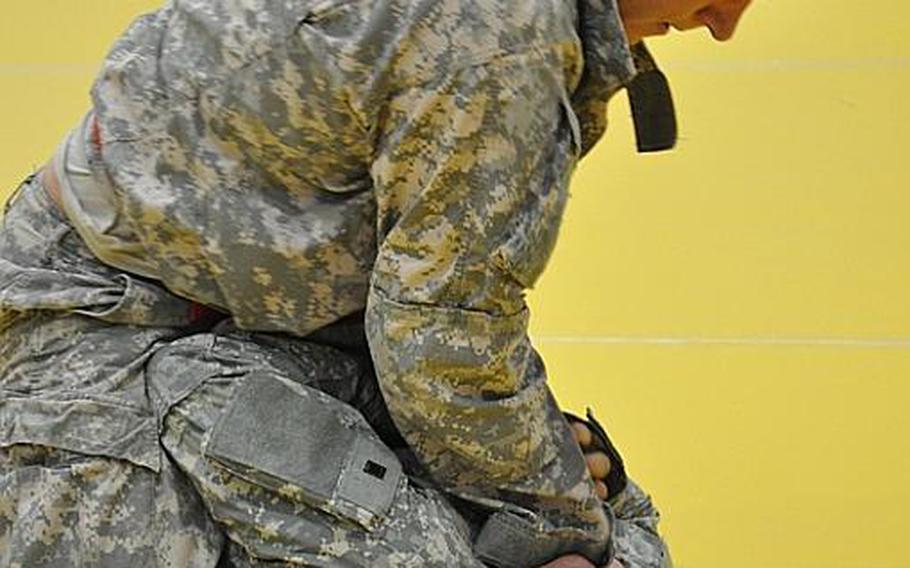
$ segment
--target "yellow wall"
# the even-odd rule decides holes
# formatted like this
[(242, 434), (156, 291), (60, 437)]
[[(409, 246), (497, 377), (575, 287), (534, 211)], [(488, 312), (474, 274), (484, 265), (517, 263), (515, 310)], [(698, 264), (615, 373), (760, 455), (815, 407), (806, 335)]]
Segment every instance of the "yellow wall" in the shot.
[[(906, 256), (910, 243), (908, 173), (910, 62), (910, 4), (896, 0), (861, 3), (844, 0), (757, 0), (735, 43), (718, 47), (699, 33), (652, 42), (675, 87), (683, 139), (674, 154), (636, 157), (625, 103), (613, 106), (611, 136), (579, 170), (560, 244), (547, 275), (532, 296), (534, 332), (561, 400), (574, 409), (595, 406), (625, 451), (631, 472), (653, 492), (665, 512), (665, 527), (680, 568), (893, 568), (910, 566), (902, 539), (910, 524), (910, 421), (906, 408), (910, 393), (910, 268)], [(7, 190), (50, 153), (60, 136), (83, 113), (94, 68), (112, 38), (135, 14), (156, 4), (149, 0), (5, 0), (0, 25), (0, 185)]]

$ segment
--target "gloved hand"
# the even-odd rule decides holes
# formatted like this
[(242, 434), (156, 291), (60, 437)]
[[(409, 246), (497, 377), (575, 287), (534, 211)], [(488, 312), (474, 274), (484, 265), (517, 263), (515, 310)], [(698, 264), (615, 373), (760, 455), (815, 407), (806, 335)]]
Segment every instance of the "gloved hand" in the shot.
[[(612, 495), (618, 494), (625, 488), (627, 480), (622, 459), (601, 425), (595, 419), (592, 412), (588, 410), (586, 420), (569, 413), (564, 413), (572, 429), (573, 436), (585, 455), (588, 468), (595, 484), (595, 489), (599, 497), (605, 501)], [(548, 563), (538, 568), (598, 568), (584, 557), (577, 555), (566, 555)], [(609, 565), (601, 568), (624, 568), (620, 561), (613, 560)]]
[(594, 480), (596, 492), (601, 499), (606, 500), (610, 497), (617, 495), (624, 490), (628, 481), (621, 456), (592, 412), (588, 410), (586, 420), (569, 413), (564, 413), (572, 428), (573, 435), (584, 453), (589, 471)]

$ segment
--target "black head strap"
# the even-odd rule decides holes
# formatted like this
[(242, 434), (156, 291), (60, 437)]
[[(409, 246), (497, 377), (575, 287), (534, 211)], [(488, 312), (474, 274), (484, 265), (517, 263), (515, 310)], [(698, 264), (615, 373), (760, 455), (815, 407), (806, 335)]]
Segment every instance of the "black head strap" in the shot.
[(643, 43), (639, 43), (632, 47), (632, 53), (638, 72), (634, 79), (626, 86), (633, 117), (638, 151), (643, 153), (662, 151), (672, 149), (676, 144), (678, 133), (675, 109), (669, 83), (665, 75), (658, 69), (654, 60)]

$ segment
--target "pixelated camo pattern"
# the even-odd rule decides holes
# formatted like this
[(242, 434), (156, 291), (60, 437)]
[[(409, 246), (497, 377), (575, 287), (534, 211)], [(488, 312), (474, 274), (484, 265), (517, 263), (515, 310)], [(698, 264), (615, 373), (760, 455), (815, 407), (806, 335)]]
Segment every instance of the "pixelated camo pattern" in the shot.
[(536, 282), (555, 243), (574, 165), (592, 136), (578, 121), (580, 103), (601, 104), (631, 75), (631, 59), (613, 2), (586, 1), (580, 28), (578, 7), (565, 1), (520, 2), (459, 0), (286, 2), (189, 0), (170, 4), (136, 23), (113, 48), (92, 91), (102, 144), (100, 178), (111, 185), (119, 208), (110, 232), (136, 244), (155, 277), (179, 294), (230, 312), (240, 328), (305, 334), (367, 305), (367, 330), (380, 384), (396, 423), (438, 483), (468, 495), (504, 499), (544, 513), (544, 521), (578, 524), (597, 540), (609, 529), (547, 387), (543, 365), (528, 339), (524, 291)]
[[(528, 340), (524, 290), (535, 285), (555, 242), (574, 164), (603, 131), (584, 120), (632, 75), (631, 62), (613, 1), (586, 0), (580, 13), (572, 2), (298, 0), (183, 0), (137, 20), (111, 50), (92, 92), (101, 148), (93, 148), (93, 176), (110, 193), (104, 223), (91, 223), (134, 254), (143, 271), (182, 297), (223, 309), (244, 329), (303, 335), (367, 306), (367, 329), (381, 387), (397, 425), (437, 482), (465, 496), (502, 500), (537, 512), (542, 532), (570, 524), (594, 542), (604, 542), (609, 530), (581, 458), (547, 388), (543, 364)], [(111, 273), (41, 272), (1, 291), (4, 310), (52, 309), (70, 314), (40, 334), (48, 353), (76, 337), (91, 350), (64, 350), (68, 374), (41, 372), (40, 365), (4, 375), (4, 383), (38, 416), (54, 417), (47, 426), (21, 426), (16, 436), (81, 452), (109, 452), (151, 469), (160, 469), (140, 370), (153, 344), (171, 338), (188, 317), (189, 303), (142, 280)], [(41, 382), (74, 378), (87, 384), (72, 401), (58, 396), (50, 407), (33, 394), (54, 390)], [(119, 323), (149, 326), (126, 350), (110, 350)], [(91, 253), (128, 270), (129, 260), (100, 247)], [(2, 255), (23, 253), (16, 241), (31, 230), (25, 225)], [(112, 412), (108, 428), (97, 427), (100, 408)], [(62, 228), (59, 239), (77, 238)], [(20, 324), (3, 315), (9, 328)]]
[[(92, 286), (106, 288), (118, 273), (96, 262), (53, 208), (41, 186), (32, 180), (17, 197), (1, 232), (5, 293), (18, 281), (17, 295), (0, 297), (58, 302), (42, 310), (4, 311), (15, 314), (0, 331), (3, 389), (0, 419), (4, 425), (0, 465), (0, 566), (71, 566), (87, 560), (98, 566), (124, 566), (127, 559), (158, 567), (211, 566), (217, 559), (224, 538), (209, 518), (209, 510), (232, 537), (226, 566), (257, 566), (266, 558), (333, 566), (340, 558), (354, 566), (468, 566), (474, 564), (463, 525), (442, 498), (432, 490), (400, 489), (378, 532), (355, 528), (368, 522), (352, 514), (326, 515), (296, 485), (277, 492), (216, 467), (203, 457), (202, 444), (233, 393), (233, 384), (259, 368), (276, 377), (292, 377), (328, 394), (320, 404), (338, 407), (336, 414), (351, 414), (340, 401), (354, 399), (362, 388), (352, 361), (301, 341), (262, 334), (219, 338), (206, 334), (186, 336), (188, 328), (112, 325), (96, 314), (111, 318), (121, 303), (99, 303)], [(628, 568), (657, 566), (664, 549), (656, 532), (657, 513), (636, 487), (613, 501), (617, 516), (613, 533), (619, 556)], [(192, 479), (193, 486), (159, 455), (155, 416), (171, 416), (164, 429), (168, 453)], [(179, 312), (156, 308), (140, 313), (166, 315), (176, 324)], [(254, 428), (242, 443), (270, 434)], [(83, 289), (72, 285), (75, 275), (86, 278)], [(177, 300), (159, 288), (160, 300)], [(345, 422), (355, 425), (360, 419), (353, 413)]]

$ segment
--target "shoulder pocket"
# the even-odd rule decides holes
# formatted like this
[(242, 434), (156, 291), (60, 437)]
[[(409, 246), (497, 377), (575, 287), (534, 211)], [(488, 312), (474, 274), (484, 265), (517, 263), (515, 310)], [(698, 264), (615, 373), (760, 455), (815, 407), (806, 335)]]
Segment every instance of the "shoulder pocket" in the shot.
[(212, 433), (204, 451), (207, 458), (241, 478), (346, 520), (352, 521), (369, 530), (377, 527), (384, 520), (402, 480), (402, 469), (397, 457), (374, 436), (359, 413), (347, 405), (320, 392), (264, 374), (254, 374), (249, 377), (226, 409)]

